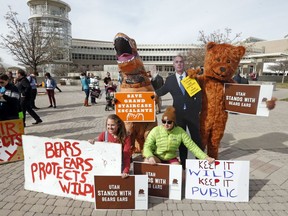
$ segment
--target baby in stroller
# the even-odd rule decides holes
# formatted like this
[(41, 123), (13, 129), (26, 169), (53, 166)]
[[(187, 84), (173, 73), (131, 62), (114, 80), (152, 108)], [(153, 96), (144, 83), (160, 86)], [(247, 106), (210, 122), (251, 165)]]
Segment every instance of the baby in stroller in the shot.
[(112, 81), (110, 81), (107, 86), (106, 89), (106, 102), (105, 111), (115, 110), (113, 109), (115, 109), (115, 105), (114, 98), (117, 86), (115, 85), (114, 85)]
[(90, 90), (91, 104), (97, 104), (96, 99), (99, 98), (100, 100), (101, 96), (101, 91), (99, 87), (99, 83), (97, 79), (93, 79), (91, 83), (91, 79), (90, 77), (90, 81), (89, 88)]

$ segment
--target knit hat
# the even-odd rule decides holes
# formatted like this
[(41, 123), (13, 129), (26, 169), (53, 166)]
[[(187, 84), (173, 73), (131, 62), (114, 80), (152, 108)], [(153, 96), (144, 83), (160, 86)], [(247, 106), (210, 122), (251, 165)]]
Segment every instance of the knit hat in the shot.
[(171, 120), (175, 123), (176, 122), (176, 118), (175, 109), (173, 106), (168, 106), (165, 111), (163, 115), (162, 114), (162, 119), (165, 120)]

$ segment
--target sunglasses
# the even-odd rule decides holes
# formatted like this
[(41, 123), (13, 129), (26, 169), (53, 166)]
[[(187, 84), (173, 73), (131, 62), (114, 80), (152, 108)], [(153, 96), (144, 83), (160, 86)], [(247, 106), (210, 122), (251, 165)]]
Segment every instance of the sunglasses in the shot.
[(165, 121), (167, 120), (162, 120), (162, 124), (166, 124), (167, 123), (169, 125), (173, 123), (173, 121), (169, 120)]

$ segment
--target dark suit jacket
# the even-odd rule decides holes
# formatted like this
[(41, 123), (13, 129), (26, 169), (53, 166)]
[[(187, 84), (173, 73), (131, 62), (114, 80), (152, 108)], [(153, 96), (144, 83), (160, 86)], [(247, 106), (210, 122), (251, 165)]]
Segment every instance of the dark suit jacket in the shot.
[(186, 93), (187, 94), (183, 95), (181, 90), (177, 81), (176, 75), (174, 74), (169, 76), (168, 76), (164, 84), (160, 89), (156, 90), (156, 94), (159, 96), (162, 96), (168, 93), (172, 94), (173, 102), (173, 106), (176, 110), (176, 118), (181, 118), (182, 115), (183, 117), (184, 102), (186, 105), (186, 111), (189, 112), (189, 116), (191, 113), (191, 116), (192, 120), (194, 116), (197, 116), (197, 120), (198, 122), (198, 117), (201, 110), (202, 96), (202, 95), (201, 91), (191, 97), (189, 95), (186, 91)]

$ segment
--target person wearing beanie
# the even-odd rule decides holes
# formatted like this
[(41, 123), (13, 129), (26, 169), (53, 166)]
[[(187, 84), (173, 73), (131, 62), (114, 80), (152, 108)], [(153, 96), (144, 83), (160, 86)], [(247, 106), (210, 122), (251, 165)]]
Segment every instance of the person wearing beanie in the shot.
[(177, 150), (182, 142), (192, 154), (196, 157), (202, 160), (207, 160), (211, 164), (216, 160), (210, 157), (199, 148), (190, 137), (183, 128), (176, 125), (176, 117), (175, 108), (172, 106), (167, 106), (166, 110), (162, 116), (162, 125), (159, 125), (153, 128), (148, 135), (145, 141), (143, 150), (144, 162), (147, 162), (151, 164), (161, 163), (176, 164), (180, 164), (180, 163), (177, 157)]
[[(192, 140), (203, 150), (204, 148), (202, 144), (200, 133), (200, 115), (202, 103), (202, 91), (200, 91), (191, 97), (184, 88), (182, 84), (181, 85), (181, 80), (188, 76), (185, 70), (185, 60), (183, 56), (177, 55), (173, 60), (173, 64), (175, 71), (175, 73), (167, 77), (163, 86), (155, 91), (158, 97), (164, 96), (168, 93), (172, 96), (173, 100), (173, 104), (172, 104), (176, 111), (176, 115), (177, 125), (185, 130), (188, 129)], [(186, 165), (185, 161), (188, 155), (188, 150), (183, 143), (179, 147), (179, 156), (182, 163), (182, 167), (184, 171), (186, 169)]]

